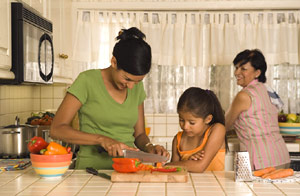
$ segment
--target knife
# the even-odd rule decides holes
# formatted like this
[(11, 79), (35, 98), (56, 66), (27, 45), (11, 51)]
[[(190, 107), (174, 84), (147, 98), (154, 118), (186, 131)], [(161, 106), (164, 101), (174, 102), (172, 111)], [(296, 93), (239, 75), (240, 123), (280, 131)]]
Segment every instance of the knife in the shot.
[[(124, 158), (138, 158), (141, 162), (152, 163), (162, 162), (166, 162), (168, 159), (167, 157), (156, 154), (148, 153), (141, 151), (137, 151), (124, 149), (123, 151), (122, 149), (124, 156)], [(98, 151), (99, 153), (106, 152), (106, 151), (102, 146), (98, 146)]]
[(111, 176), (108, 175), (104, 173), (100, 173), (95, 169), (91, 167), (87, 167), (86, 170), (86, 172), (90, 173), (94, 175), (102, 177), (106, 179), (111, 180)]

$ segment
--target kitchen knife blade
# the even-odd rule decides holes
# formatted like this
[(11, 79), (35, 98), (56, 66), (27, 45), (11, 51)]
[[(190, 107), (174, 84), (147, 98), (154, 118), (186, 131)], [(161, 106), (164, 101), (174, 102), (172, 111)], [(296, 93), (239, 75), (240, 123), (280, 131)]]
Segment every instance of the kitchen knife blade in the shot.
[(166, 162), (168, 159), (167, 157), (156, 154), (148, 153), (142, 151), (124, 150), (123, 149), (124, 157), (127, 158), (138, 158), (141, 162), (152, 163), (162, 162)]
[(86, 170), (86, 172), (90, 173), (94, 175), (102, 177), (106, 179), (111, 180), (111, 176), (108, 175), (104, 173), (100, 173), (95, 169), (91, 167), (87, 167)]
[[(138, 151), (128, 150), (124, 149), (126, 150), (123, 150), (124, 156), (124, 158), (138, 158), (141, 162), (152, 163), (162, 162), (166, 162), (168, 159), (167, 157), (156, 154), (148, 153), (142, 151)], [(98, 151), (99, 153), (106, 152), (106, 151), (102, 146), (98, 146)]]

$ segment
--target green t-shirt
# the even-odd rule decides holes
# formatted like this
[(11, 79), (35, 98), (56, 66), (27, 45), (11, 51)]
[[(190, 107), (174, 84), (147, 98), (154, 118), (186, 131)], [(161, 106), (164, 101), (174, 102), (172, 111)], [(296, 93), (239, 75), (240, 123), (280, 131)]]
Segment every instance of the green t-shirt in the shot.
[[(80, 130), (84, 132), (104, 135), (124, 143), (129, 146), (134, 146), (134, 127), (138, 119), (138, 106), (145, 100), (146, 96), (142, 82), (140, 82), (131, 89), (127, 89), (127, 99), (121, 104), (116, 102), (107, 91), (103, 81), (100, 69), (89, 70), (81, 73), (67, 91), (78, 99), (82, 105), (78, 113), (79, 117)], [(87, 167), (92, 167), (96, 169), (112, 169), (112, 161), (106, 152), (100, 153), (97, 150), (97, 146), (89, 145), (81, 145), (77, 157), (75, 169), (84, 169)]]

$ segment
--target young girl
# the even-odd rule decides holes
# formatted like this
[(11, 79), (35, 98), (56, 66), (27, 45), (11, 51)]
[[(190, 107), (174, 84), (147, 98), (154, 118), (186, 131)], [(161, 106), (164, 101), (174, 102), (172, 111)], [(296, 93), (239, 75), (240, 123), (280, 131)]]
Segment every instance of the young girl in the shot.
[[(172, 153), (172, 157), (171, 162), (166, 165), (185, 166), (189, 172), (193, 172), (216, 171), (220, 171), (224, 170), (225, 148), (225, 135), (226, 133), (224, 115), (222, 108), (215, 94), (211, 91), (195, 87), (191, 87), (182, 94), (177, 105), (177, 111), (179, 115), (179, 122), (180, 126), (183, 131), (177, 133), (173, 140)], [(204, 152), (205, 156), (202, 156)]]

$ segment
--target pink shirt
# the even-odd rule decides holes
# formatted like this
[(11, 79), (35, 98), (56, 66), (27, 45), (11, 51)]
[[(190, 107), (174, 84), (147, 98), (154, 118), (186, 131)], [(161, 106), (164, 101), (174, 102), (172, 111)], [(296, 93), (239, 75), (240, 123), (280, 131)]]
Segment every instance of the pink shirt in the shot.
[(261, 169), (266, 167), (282, 165), (290, 162), (289, 154), (285, 143), (280, 133), (278, 123), (278, 112), (276, 106), (271, 103), (265, 85), (257, 80), (253, 80), (247, 87), (241, 90), (245, 92), (250, 96), (252, 102), (250, 108), (246, 111), (242, 112), (237, 119), (234, 124), (235, 129), (240, 142), (240, 151), (248, 151), (250, 156), (251, 161), (253, 170)]

